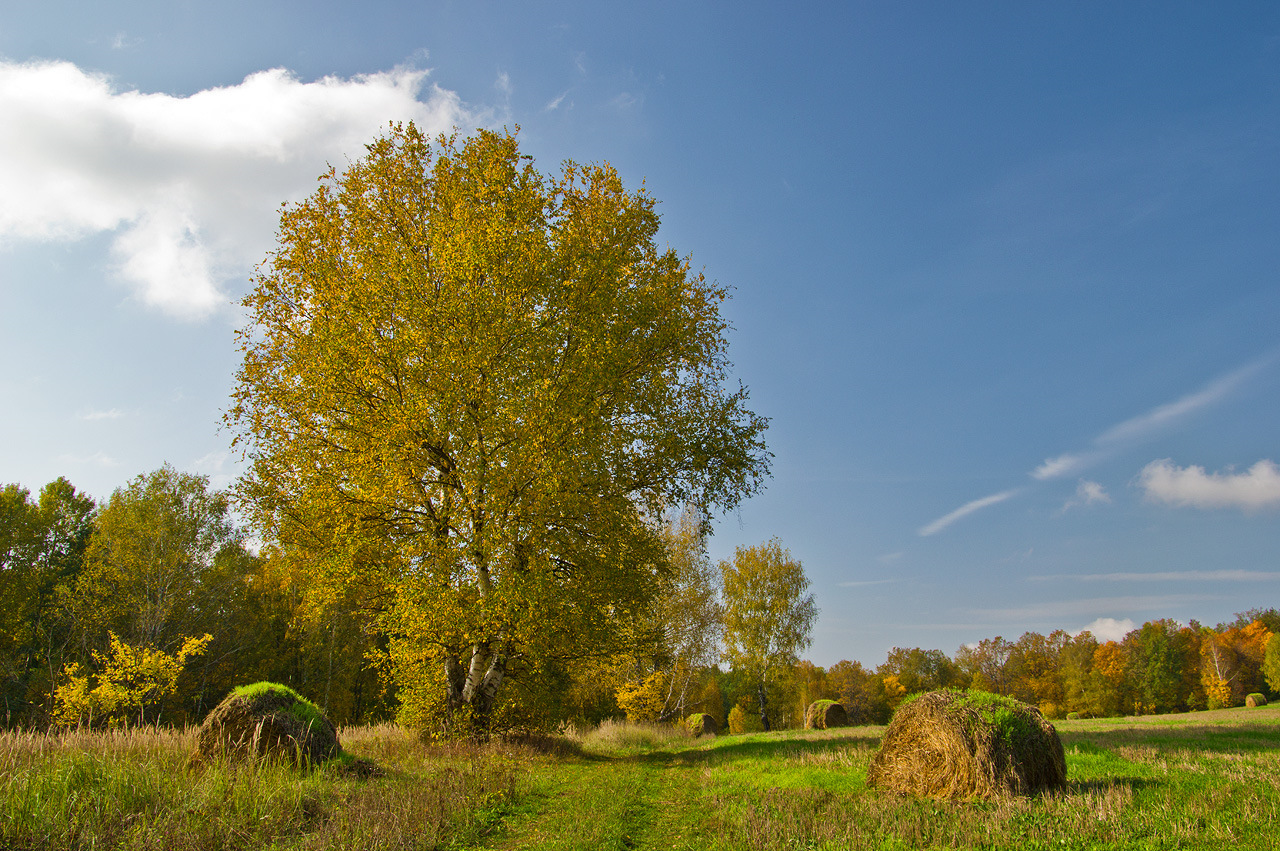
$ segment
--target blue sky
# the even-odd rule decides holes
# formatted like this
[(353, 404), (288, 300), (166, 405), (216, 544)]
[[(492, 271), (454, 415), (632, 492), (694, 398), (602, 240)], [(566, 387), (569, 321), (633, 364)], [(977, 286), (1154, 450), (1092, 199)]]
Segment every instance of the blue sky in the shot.
[(821, 612), (809, 657), (826, 666), (844, 657), (876, 666), (892, 645), (955, 649), (986, 637), (1092, 626), (1107, 638), (1157, 616), (1216, 623), (1250, 607), (1280, 605), (1280, 285), (1280, 9), (1268, 3), (928, 3), (700, 4), (680, 3), (52, 3), (0, 2), (0, 358), (0, 479), (35, 488), (61, 474), (97, 497), (167, 461), (225, 484), (236, 470), (220, 420), (237, 362), (234, 301), (271, 245), (279, 203), (306, 195), (327, 162), (341, 166), (389, 120), (411, 118), (432, 129), (521, 126), (521, 145), (548, 172), (565, 159), (609, 162), (661, 201), (662, 239), (733, 291), (731, 354), (758, 411), (769, 417), (775, 472), (767, 491), (718, 523), (713, 556), (776, 536), (806, 565)]

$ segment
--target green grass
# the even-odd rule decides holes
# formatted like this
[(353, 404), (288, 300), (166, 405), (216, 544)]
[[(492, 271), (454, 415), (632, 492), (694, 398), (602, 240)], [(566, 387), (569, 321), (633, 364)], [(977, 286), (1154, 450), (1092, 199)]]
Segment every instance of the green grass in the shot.
[(1269, 848), (1280, 833), (1280, 707), (1141, 718), (1057, 722), (1068, 760), (1067, 793), (1001, 802), (934, 802), (865, 789), (865, 773), (885, 728), (867, 727), (694, 738), (673, 728), (612, 724), (557, 740), (431, 747), (391, 726), (341, 730), (344, 748), (387, 769), (387, 776), (361, 780), (327, 767), (308, 772), (269, 763), (196, 767), (188, 761), (191, 733), (138, 731), (50, 736), (0, 733), (0, 847), (20, 849), (276, 848), (281, 849), (715, 849), (958, 848), (991, 849), (1218, 849), (1238, 846)]
[(287, 686), (266, 681), (235, 687), (229, 696), (251, 699), (271, 693), (291, 698), (294, 702), (285, 710), (303, 722), (305, 726), (317, 728), (323, 726), (325, 719), (323, 711), (315, 704)]

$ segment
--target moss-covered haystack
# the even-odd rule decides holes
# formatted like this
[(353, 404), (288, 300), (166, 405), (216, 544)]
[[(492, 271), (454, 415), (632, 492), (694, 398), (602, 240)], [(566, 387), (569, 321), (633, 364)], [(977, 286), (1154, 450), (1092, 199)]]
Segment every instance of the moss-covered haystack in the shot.
[(1055, 728), (1034, 707), (1016, 700), (983, 692), (945, 691), (926, 693), (907, 700), (898, 709), (868, 770), (867, 785), (922, 796), (951, 799), (1022, 796), (1066, 788), (1065, 754)]
[(200, 757), (265, 757), (286, 759), (300, 765), (317, 765), (342, 753), (334, 726), (318, 707), (286, 686), (266, 682), (236, 688), (207, 716), (199, 731), (197, 749)]
[(712, 715), (705, 713), (693, 713), (686, 718), (685, 723), (686, 728), (695, 738), (704, 735), (716, 735), (719, 730), (719, 726)]
[(1245, 706), (1248, 708), (1255, 708), (1267, 705), (1268, 702), (1266, 696), (1260, 693), (1252, 693), (1246, 696)]
[(850, 722), (848, 715), (843, 705), (836, 701), (828, 699), (823, 699), (811, 703), (807, 708), (805, 713), (804, 724), (805, 729), (825, 729), (849, 726)]

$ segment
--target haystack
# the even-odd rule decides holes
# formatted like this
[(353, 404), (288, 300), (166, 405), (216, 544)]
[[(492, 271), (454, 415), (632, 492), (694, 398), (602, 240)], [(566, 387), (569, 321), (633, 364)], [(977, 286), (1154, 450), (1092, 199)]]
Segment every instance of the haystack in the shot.
[(716, 735), (718, 732), (718, 725), (715, 718), (711, 715), (706, 713), (693, 713), (686, 719), (685, 724), (690, 733), (696, 737), (703, 735)]
[(900, 705), (867, 772), (867, 787), (881, 787), (905, 793), (938, 798), (998, 798), (1066, 788), (1066, 772), (1063, 748), (1055, 729), (1034, 706), (988, 693), (947, 690), (923, 694)]
[(1267, 699), (1262, 693), (1252, 693), (1246, 696), (1245, 706), (1249, 708), (1254, 708), (1267, 705)]
[(205, 718), (198, 735), (197, 751), (200, 756), (267, 757), (286, 759), (300, 765), (316, 765), (341, 753), (336, 731), (333, 725), (315, 705), (284, 685), (263, 682), (235, 689)]
[(804, 724), (805, 729), (827, 729), (848, 726), (851, 722), (843, 705), (833, 700), (823, 699), (811, 703), (807, 708), (805, 713)]

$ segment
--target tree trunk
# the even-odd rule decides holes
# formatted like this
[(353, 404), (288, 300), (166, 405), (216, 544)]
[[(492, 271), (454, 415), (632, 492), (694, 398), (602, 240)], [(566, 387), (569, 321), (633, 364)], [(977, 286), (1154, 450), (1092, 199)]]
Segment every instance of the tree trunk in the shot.
[(765, 684), (762, 677), (758, 685), (758, 700), (761, 723), (765, 732), (769, 732), (771, 728), (768, 718), (766, 704)]
[(477, 736), (487, 736), (496, 699), (505, 676), (508, 660), (503, 650), (491, 651), (490, 642), (478, 642), (470, 647), (470, 657), (465, 668), (460, 659), (451, 654), (445, 658), (447, 703), (450, 714), (454, 717), (450, 720), (470, 728)]

